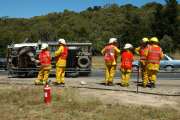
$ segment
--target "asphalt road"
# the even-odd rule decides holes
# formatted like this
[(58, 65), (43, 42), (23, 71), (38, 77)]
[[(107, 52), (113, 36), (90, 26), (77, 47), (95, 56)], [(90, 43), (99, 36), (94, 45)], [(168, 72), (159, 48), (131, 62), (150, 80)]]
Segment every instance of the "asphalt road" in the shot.
[[(158, 80), (180, 80), (180, 72), (168, 72), (160, 71), (158, 74)], [(89, 77), (91, 77), (104, 78), (104, 70), (99, 69), (96, 69), (92, 70), (92, 72)], [(0, 71), (0, 76), (3, 76), (6, 75), (4, 76), (8, 75), (7, 71), (1, 70)], [(121, 74), (119, 70), (117, 70), (116, 73), (115, 78), (118, 78), (116, 79), (120, 78)], [(137, 72), (133, 72), (132, 75), (132, 79), (137, 79)]]
[[(118, 83), (120, 82), (120, 73), (118, 70), (117, 72), (113, 82), (114, 82), (114, 85), (112, 86), (106, 86), (103, 84), (102, 83), (104, 80), (104, 71), (100, 70), (93, 70), (91, 75), (89, 77), (83, 76), (73, 78), (71, 77), (66, 78), (66, 86), (69, 87), (79, 88), (98, 89), (105, 90), (122, 91), (133, 92), (137, 92), (137, 86), (136, 82), (137, 78), (137, 73), (133, 73), (132, 77), (130, 81), (130, 86), (126, 88), (122, 87), (120, 87)], [(157, 86), (156, 89), (138, 87), (138, 91), (142, 93), (151, 94), (161, 95), (172, 96), (179, 96), (180, 94), (180, 73), (159, 73), (158, 78), (159, 76), (156, 86)], [(0, 71), (0, 84), (4, 84), (21, 85), (30, 85), (34, 84), (34, 80), (36, 79), (36, 75), (34, 78), (16, 77), (8, 76), (8, 72), (6, 71)], [(55, 76), (50, 76), (49, 78), (52, 82), (56, 80)], [(82, 81), (85, 81), (86, 84), (84, 85), (81, 84)]]
[[(172, 72), (168, 72), (160, 71), (158, 74), (158, 79), (161, 80), (180, 80), (180, 72), (174, 72), (176, 71)], [(91, 76), (94, 77), (104, 77), (104, 73), (105, 74), (103, 70), (94, 70), (93, 72), (92, 70)], [(132, 79), (137, 79), (137, 72), (133, 72), (132, 75)], [(121, 76), (120, 70), (119, 72), (117, 69), (115, 77), (118, 78)]]

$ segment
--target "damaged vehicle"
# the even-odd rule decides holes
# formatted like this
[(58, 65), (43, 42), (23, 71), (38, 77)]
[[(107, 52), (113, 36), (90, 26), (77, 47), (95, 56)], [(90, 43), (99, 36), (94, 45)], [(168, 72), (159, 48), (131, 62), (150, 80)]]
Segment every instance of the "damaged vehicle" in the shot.
[[(23, 43), (8, 45), (7, 64), (7, 68), (10, 75), (21, 76), (33, 76), (37, 74), (39, 70), (40, 66), (38, 63), (38, 55), (40, 51), (41, 45), (43, 43), (39, 42), (37, 43)], [(87, 76), (91, 73), (92, 53), (92, 43), (67, 43), (68, 49), (68, 55), (66, 69), (66, 76), (75, 77), (80, 75)], [(55, 59), (54, 55), (55, 49), (56, 51), (58, 47), (58, 43), (56, 42), (47, 42), (49, 46), (49, 49), (51, 53), (52, 61), (52, 67), (51, 74), (55, 74)]]

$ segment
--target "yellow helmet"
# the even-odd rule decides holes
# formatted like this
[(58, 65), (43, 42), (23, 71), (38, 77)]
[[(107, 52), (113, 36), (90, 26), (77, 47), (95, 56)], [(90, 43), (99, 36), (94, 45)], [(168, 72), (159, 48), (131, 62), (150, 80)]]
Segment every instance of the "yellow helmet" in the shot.
[(157, 42), (158, 44), (159, 41), (157, 37), (152, 37), (150, 40), (150, 42)]
[(149, 39), (146, 37), (145, 36), (142, 40), (143, 43), (149, 42)]

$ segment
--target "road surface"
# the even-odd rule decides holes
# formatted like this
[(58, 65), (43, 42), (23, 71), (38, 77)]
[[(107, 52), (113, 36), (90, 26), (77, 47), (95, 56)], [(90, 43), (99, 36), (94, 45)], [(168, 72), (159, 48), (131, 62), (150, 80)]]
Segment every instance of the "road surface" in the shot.
[[(130, 81), (130, 86), (128, 87), (123, 87), (119, 86), (120, 80), (120, 73), (118, 70), (114, 79), (114, 85), (112, 86), (105, 86), (104, 84), (100, 84), (104, 81), (104, 72), (100, 70), (94, 70), (90, 76), (88, 77), (82, 76), (74, 78), (68, 77), (70, 78), (65, 78), (67, 88), (68, 87), (86, 88), (91, 89), (99, 89), (108, 90), (119, 91), (136, 92), (137, 90), (137, 73), (133, 73), (132, 78)], [(180, 74), (178, 73), (159, 73), (158, 77), (159, 77), (156, 84), (156, 88), (144, 88), (140, 86), (138, 87), (138, 91), (141, 93), (154, 94), (171, 95), (180, 95)], [(6, 71), (2, 71), (1, 73), (0, 71), (0, 84), (20, 84), (34, 85), (34, 81), (36, 78), (22, 78), (8, 76), (7, 72)], [(51, 76), (48, 80), (55, 81), (55, 76)], [(84, 85), (81, 84), (82, 80), (83, 81), (87, 83)]]

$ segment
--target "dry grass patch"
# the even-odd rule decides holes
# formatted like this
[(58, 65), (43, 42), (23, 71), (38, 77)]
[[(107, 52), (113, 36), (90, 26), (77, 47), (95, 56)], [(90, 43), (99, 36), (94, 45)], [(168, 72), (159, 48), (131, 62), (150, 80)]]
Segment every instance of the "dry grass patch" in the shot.
[(176, 120), (180, 119), (180, 111), (170, 108), (156, 108), (144, 106), (127, 105), (113, 104), (103, 104), (100, 100), (95, 97), (89, 96), (81, 96), (78, 89), (66, 88), (62, 89), (53, 87), (53, 99), (51, 104), (47, 106), (43, 102), (43, 87), (31, 86), (11, 86), (11, 90), (8, 86), (4, 85), (5, 86), (0, 86), (1, 91), (0, 92), (0, 114), (1, 120), (22, 120), (26, 119), (31, 120), (119, 120), (117, 119), (126, 120)]

